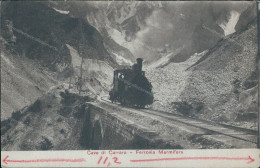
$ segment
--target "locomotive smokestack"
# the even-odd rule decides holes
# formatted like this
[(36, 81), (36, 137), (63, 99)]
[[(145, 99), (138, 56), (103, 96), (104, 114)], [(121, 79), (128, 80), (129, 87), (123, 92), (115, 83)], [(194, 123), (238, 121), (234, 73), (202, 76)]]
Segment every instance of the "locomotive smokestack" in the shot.
[(138, 71), (142, 71), (142, 64), (143, 60), (144, 59), (140, 58), (135, 59), (137, 60), (137, 69)]

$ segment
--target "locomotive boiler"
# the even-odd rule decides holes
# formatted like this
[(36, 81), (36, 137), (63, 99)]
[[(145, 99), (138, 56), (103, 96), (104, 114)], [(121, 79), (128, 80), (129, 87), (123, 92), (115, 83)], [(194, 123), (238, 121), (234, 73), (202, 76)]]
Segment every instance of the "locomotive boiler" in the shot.
[(133, 65), (131, 69), (118, 69), (114, 71), (113, 86), (112, 90), (109, 93), (111, 102), (119, 102), (123, 105), (129, 106), (144, 107), (147, 105), (152, 104), (153, 102), (154, 97), (152, 91), (152, 85), (145, 76), (145, 71), (142, 71), (142, 65), (143, 59), (141, 58), (137, 58), (137, 63)]

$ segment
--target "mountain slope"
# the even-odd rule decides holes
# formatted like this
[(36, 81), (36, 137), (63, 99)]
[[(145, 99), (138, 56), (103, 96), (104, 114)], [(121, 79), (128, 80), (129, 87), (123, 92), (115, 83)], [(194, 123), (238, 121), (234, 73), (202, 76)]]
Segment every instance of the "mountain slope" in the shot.
[[(195, 53), (200, 53), (214, 46), (221, 38), (238, 30), (235, 26), (239, 16), (244, 17), (244, 12), (249, 10), (250, 6), (252, 6), (252, 2), (205, 2), (201, 3), (191, 2), (158, 2), (154, 1), (136, 2), (85, 2), (81, 1), (71, 2), (49, 2), (50, 6), (54, 6), (58, 10), (69, 11), (69, 15), (76, 18), (84, 18), (99, 31), (104, 39), (105, 45), (111, 56), (116, 60), (117, 55), (121, 56), (125, 59), (133, 62), (135, 57), (141, 57), (145, 59), (144, 63), (151, 63), (167, 55), (161, 55), (159, 51), (167, 49), (170, 54), (180, 48), (183, 48), (170, 59), (171, 62), (183, 62)], [(242, 27), (250, 22), (250, 20), (243, 19)]]
[[(80, 67), (73, 67), (72, 62), (72, 55), (70, 49), (66, 46), (68, 45), (76, 50), (81, 61), (82, 56), (85, 60), (84, 67), (89, 66), (108, 67), (109, 71), (105, 71), (101, 67), (99, 70), (95, 69), (85, 69), (83, 73), (85, 78), (84, 89), (88, 92), (95, 95), (105, 89), (109, 88), (107, 82), (111, 82), (110, 76), (108, 77), (107, 73), (113, 74), (113, 67), (117, 67), (118, 65), (105, 48), (103, 39), (99, 32), (84, 19), (74, 18), (63, 12), (47, 6), (45, 2), (36, 2), (20, 1), (18, 2), (3, 2), (1, 8), (1, 87), (1, 103), (2, 119), (11, 116), (12, 112), (16, 111), (30, 104), (47, 92), (51, 87), (63, 83), (69, 83), (69, 80), (73, 78), (72, 84), (75, 88), (80, 76), (79, 71)], [(107, 80), (105, 84), (101, 81)]]
[(254, 22), (249, 25), (242, 32), (238, 32), (218, 42), (218, 43), (215, 47), (210, 49), (208, 53), (203, 57), (192, 67), (187, 71), (192, 71), (192, 74), (189, 79), (188, 85), (181, 95), (182, 101), (187, 102), (192, 105), (198, 104), (198, 103), (202, 105), (200, 109), (191, 111), (192, 115), (209, 119), (210, 120), (217, 120), (221, 122), (227, 122), (242, 125), (245, 127), (251, 127), (256, 128), (257, 108), (257, 87), (258, 89), (256, 70), (257, 44), (257, 36), (256, 19)]
[(58, 84), (58, 81), (54, 79), (53, 74), (49, 72), (39, 68), (39, 66), (33, 61), (24, 56), (18, 54), (10, 51), (6, 49), (7, 42), (2, 38), (1, 39), (1, 98), (1, 121), (11, 116), (12, 112), (19, 110), (25, 106), (29, 105), (48, 91), (50, 87)]

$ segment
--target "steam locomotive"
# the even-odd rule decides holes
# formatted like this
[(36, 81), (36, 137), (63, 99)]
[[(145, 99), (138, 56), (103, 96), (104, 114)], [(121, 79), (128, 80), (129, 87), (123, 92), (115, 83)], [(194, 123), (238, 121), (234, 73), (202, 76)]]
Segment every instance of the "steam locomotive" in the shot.
[(145, 76), (145, 71), (142, 71), (142, 65), (143, 59), (141, 58), (137, 58), (137, 63), (132, 66), (132, 69), (118, 69), (114, 71), (113, 86), (112, 90), (109, 93), (109, 98), (112, 102), (116, 102), (117, 101), (126, 106), (132, 106), (144, 108), (145, 106), (153, 103), (154, 95), (153, 97), (152, 89), (152, 85)]

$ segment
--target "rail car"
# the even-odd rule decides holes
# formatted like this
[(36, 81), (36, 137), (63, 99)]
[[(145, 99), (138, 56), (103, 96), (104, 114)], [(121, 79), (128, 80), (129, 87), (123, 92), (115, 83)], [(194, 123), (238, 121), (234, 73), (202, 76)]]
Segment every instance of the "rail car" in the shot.
[(126, 69), (118, 69), (114, 71), (113, 86), (112, 90), (109, 93), (109, 99), (113, 102), (119, 102), (123, 105), (128, 106), (132, 106), (144, 108), (147, 105), (149, 105), (153, 103), (154, 97), (152, 91), (152, 85), (146, 77), (145, 75), (145, 71), (142, 71), (142, 65), (143, 59), (141, 58), (137, 58), (137, 63), (132, 66), (132, 68)]

